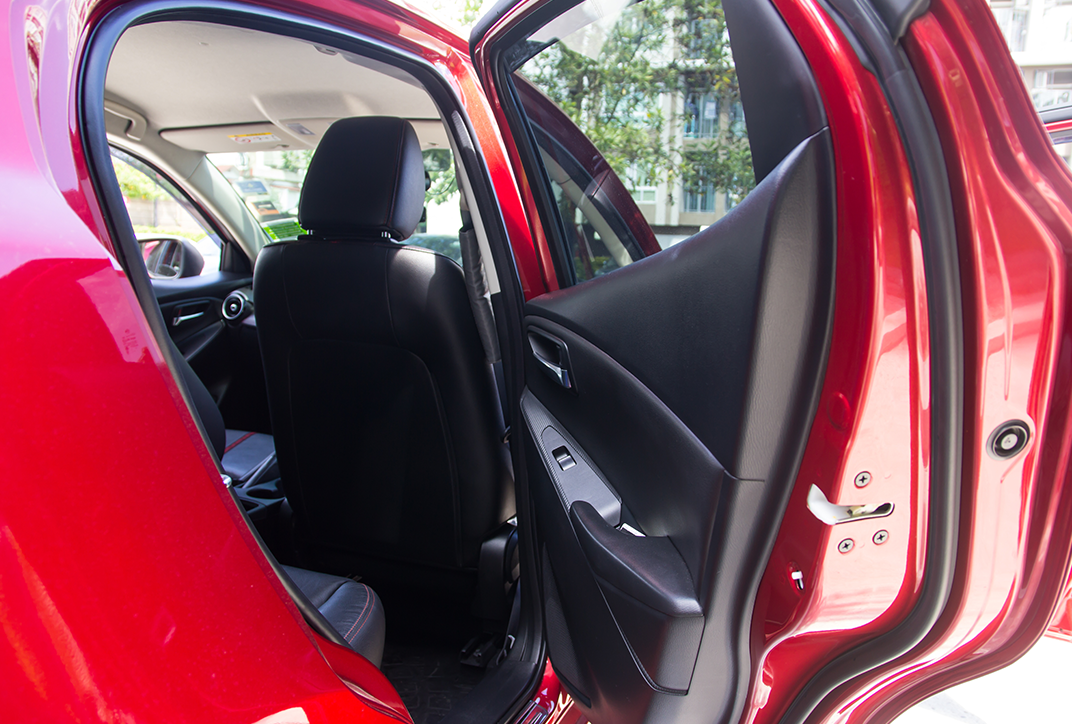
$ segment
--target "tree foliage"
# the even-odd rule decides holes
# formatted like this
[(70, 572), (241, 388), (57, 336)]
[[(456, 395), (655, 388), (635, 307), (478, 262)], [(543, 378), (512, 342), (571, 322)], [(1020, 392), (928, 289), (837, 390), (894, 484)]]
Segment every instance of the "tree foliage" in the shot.
[(300, 174), (303, 177), (309, 166), (314, 152), (310, 149), (300, 149), (302, 150), (281, 151), (279, 168)]
[(423, 152), (424, 167), (430, 178), (430, 185), (426, 193), (426, 202), (432, 204), (443, 204), (450, 200), (458, 191), (457, 178), (453, 162), (453, 153), (448, 149), (431, 149)]
[[(751, 156), (742, 123), (733, 123), (729, 110), (739, 106), (739, 90), (721, 0), (647, 0), (627, 8), (607, 32), (598, 53), (583, 53), (570, 47), (569, 39), (550, 46), (526, 64), (521, 72), (562, 108), (600, 151), (631, 190), (664, 182), (671, 190), (681, 183), (687, 190), (698, 190), (709, 184), (728, 192), (736, 202), (754, 186)], [(674, 143), (685, 135), (689, 124), (698, 122), (696, 105), (691, 98), (717, 97), (720, 111), (717, 131), (706, 138)]]
[(164, 199), (168, 198), (167, 193), (156, 183), (142, 172), (134, 168), (122, 160), (112, 156), (112, 163), (121, 191), (124, 198), (145, 200)]

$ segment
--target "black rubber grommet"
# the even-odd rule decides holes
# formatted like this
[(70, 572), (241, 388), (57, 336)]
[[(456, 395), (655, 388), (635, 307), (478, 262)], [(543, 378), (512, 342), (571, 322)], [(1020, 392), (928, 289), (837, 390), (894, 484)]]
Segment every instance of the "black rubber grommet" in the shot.
[(991, 457), (1002, 460), (1014, 457), (1026, 447), (1031, 435), (1028, 425), (1024, 422), (1017, 420), (1012, 420), (1004, 423), (994, 430), (990, 436), (987, 445), (987, 451)]

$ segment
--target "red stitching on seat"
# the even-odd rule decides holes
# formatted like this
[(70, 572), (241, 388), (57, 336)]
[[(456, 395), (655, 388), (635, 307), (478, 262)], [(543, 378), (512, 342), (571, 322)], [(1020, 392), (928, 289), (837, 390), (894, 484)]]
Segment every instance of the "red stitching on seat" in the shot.
[(249, 438), (258, 433), (255, 432), (248, 432), (232, 443), (230, 445), (226, 446), (224, 452), (225, 454)]
[(351, 633), (355, 635), (359, 633), (364, 624), (354, 632), (355, 627), (367, 610), (369, 610), (369, 618), (371, 618), (371, 610), (369, 609), (369, 605), (372, 601), (372, 591), (364, 584), (358, 584), (366, 588), (368, 593), (365, 604), (361, 612), (346, 634), (344, 636), (344, 640), (351, 644), (353, 639), (349, 638)]
[[(374, 603), (373, 607), (369, 609), (369, 615), (357, 630), (354, 634), (354, 639), (360, 633), (366, 623), (371, 619), (371, 615), (374, 608)], [(368, 586), (364, 584), (359, 584), (364, 586), (367, 589), (370, 602), (374, 600), (373, 598), (375, 594), (372, 591)], [(355, 623), (356, 626), (356, 620)]]

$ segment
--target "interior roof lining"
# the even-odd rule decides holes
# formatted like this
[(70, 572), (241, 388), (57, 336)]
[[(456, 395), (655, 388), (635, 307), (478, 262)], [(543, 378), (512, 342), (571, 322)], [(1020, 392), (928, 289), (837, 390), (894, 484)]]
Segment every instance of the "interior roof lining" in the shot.
[[(304, 40), (230, 25), (193, 21), (164, 21), (134, 26), (125, 31), (110, 59), (105, 97), (145, 116), (152, 131), (269, 123), (279, 129), (288, 147), (313, 148), (320, 137), (287, 133), (285, 122), (306, 119), (330, 119), (366, 115), (391, 115), (420, 121), (433, 120), (442, 125), (440, 114), (422, 84), (407, 72), (378, 61)], [(422, 139), (422, 146), (446, 146), (446, 129), (438, 133), (429, 128), (430, 134), (444, 138)]]

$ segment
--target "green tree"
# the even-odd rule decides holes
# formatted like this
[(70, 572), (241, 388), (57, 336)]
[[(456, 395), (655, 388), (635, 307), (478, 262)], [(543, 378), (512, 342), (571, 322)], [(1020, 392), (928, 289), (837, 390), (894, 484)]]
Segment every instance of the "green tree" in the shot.
[(430, 184), (426, 194), (426, 202), (432, 204), (441, 204), (446, 202), (458, 192), (457, 177), (454, 166), (452, 152), (448, 149), (431, 149), (423, 152), (424, 166), (430, 180)]
[(313, 155), (313, 150), (296, 150), (292, 151), (282, 151), (280, 155), (280, 163), (279, 168), (301, 174), (303, 177), (309, 166)]
[(123, 161), (113, 156), (112, 163), (123, 197), (129, 199), (140, 199), (145, 200), (164, 199), (168, 198), (167, 193), (150, 178)]
[[(731, 122), (731, 110), (739, 107), (739, 90), (721, 0), (647, 0), (627, 8), (608, 31), (596, 53), (567, 38), (542, 51), (523, 67), (522, 73), (554, 101), (592, 141), (630, 190), (664, 181), (673, 189), (680, 180), (686, 189), (696, 191), (711, 183), (738, 201), (754, 186), (751, 156), (743, 124)], [(674, 143), (668, 139), (681, 138), (701, 114), (693, 98), (717, 97), (721, 111), (717, 132), (703, 140)]]

